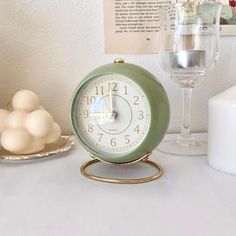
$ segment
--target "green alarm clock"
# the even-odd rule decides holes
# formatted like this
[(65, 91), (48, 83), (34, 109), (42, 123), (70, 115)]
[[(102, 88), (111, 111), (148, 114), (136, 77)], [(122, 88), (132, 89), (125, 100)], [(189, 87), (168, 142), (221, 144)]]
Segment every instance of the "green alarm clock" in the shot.
[(71, 114), (71, 120), (73, 129), (76, 137), (83, 147), (89, 152), (91, 156), (99, 160), (107, 163), (122, 164), (137, 162), (151, 153), (163, 139), (169, 124), (170, 110), (167, 94), (162, 86), (154, 76), (146, 70), (136, 65), (126, 63), (121, 59), (116, 59), (114, 63), (102, 66), (96, 69), (87, 75), (77, 88), (72, 99)]

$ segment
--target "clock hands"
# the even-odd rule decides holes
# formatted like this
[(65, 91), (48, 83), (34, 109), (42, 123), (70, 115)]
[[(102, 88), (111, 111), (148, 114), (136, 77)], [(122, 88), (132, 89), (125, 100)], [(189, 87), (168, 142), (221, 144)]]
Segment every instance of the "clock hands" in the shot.
[[(117, 116), (117, 112), (115, 111), (114, 110), (114, 97), (113, 90), (111, 85), (110, 83), (109, 90), (109, 95), (104, 97), (103, 98), (104, 102), (107, 109), (107, 112), (92, 112), (88, 114), (90, 115), (88, 116), (93, 117), (107, 118), (112, 122), (114, 122), (116, 120)], [(107, 97), (108, 97), (109, 101), (109, 106), (107, 102)]]

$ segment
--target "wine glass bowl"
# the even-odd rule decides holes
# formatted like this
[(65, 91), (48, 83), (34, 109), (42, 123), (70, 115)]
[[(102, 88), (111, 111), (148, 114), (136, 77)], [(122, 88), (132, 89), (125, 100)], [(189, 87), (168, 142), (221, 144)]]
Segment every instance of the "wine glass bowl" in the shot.
[(206, 154), (206, 144), (195, 140), (191, 134), (190, 125), (190, 114), (192, 89), (205, 78), (206, 72), (215, 65), (215, 61), (219, 58), (219, 28), (221, 5), (213, 1), (185, 1), (172, 4), (162, 8), (162, 16), (160, 42), (160, 64), (163, 70), (170, 74), (172, 79), (181, 87), (183, 98), (183, 115), (181, 133), (176, 140), (165, 141), (159, 146), (159, 150), (170, 154), (181, 155), (202, 155)]

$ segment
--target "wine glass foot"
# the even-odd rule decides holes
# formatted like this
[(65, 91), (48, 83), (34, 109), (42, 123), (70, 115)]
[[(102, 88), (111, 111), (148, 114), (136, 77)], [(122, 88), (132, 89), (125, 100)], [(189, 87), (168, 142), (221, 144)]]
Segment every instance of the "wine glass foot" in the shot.
[(177, 138), (172, 138), (164, 140), (161, 143), (158, 147), (157, 150), (163, 153), (171, 155), (180, 156), (190, 156), (188, 157), (197, 156), (203, 156), (207, 155), (207, 142), (203, 140), (197, 140), (193, 137), (187, 142), (181, 142), (181, 139), (179, 135)]

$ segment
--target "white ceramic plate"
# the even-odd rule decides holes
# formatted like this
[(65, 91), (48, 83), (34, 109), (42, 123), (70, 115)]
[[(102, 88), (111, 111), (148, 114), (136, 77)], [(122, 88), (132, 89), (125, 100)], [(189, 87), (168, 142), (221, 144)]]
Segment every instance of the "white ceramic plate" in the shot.
[(50, 156), (53, 155), (66, 152), (70, 150), (73, 146), (75, 142), (75, 140), (73, 136), (61, 136), (57, 142), (52, 144), (46, 145), (45, 149), (38, 153), (26, 155), (16, 155), (9, 152), (3, 149), (0, 150), (0, 160), (11, 161), (23, 161), (39, 159), (45, 158)]

